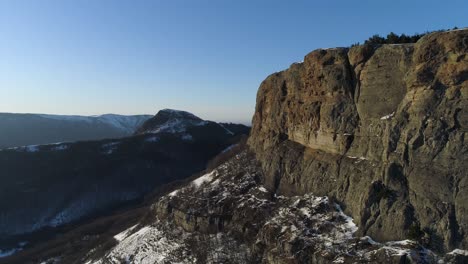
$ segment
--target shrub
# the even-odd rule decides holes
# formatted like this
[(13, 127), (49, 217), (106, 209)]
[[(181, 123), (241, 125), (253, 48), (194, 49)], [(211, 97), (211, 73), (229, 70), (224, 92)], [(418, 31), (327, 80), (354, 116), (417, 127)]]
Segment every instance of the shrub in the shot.
[[(417, 33), (413, 35), (407, 35), (403, 34), (399, 35), (393, 32), (391, 32), (385, 37), (379, 36), (381, 35), (376, 34), (369, 38), (363, 43), (366, 44), (372, 45), (391, 44), (415, 43), (416, 42), (425, 35), (426, 35), (433, 32), (437, 32), (446, 31), (444, 30), (439, 30), (435, 31), (428, 31), (424, 33), (421, 34)], [(351, 47), (359, 45), (359, 42), (351, 45)], [(453, 30), (458, 29), (457, 27), (454, 27)]]

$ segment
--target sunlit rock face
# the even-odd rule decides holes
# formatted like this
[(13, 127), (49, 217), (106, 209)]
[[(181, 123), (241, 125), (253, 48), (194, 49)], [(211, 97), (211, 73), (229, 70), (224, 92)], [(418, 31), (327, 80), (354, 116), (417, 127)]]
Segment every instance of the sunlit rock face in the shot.
[(309, 193), (332, 196), (344, 205), (345, 211), (354, 217), (359, 226), (358, 234), (369, 235), (378, 240), (401, 240), (416, 232), (418, 236), (426, 236), (429, 244), (441, 250), (448, 250), (459, 247), (468, 248), (468, 241), (465, 235), (468, 229), (468, 184), (467, 163), (468, 159), (466, 139), (468, 128), (468, 29), (428, 34), (414, 44), (371, 46), (363, 45), (350, 48), (320, 49), (312, 52), (306, 56), (303, 63), (295, 63), (288, 69), (269, 76), (260, 86), (249, 144), (256, 154), (264, 169), (266, 187), (281, 194), (290, 195)]

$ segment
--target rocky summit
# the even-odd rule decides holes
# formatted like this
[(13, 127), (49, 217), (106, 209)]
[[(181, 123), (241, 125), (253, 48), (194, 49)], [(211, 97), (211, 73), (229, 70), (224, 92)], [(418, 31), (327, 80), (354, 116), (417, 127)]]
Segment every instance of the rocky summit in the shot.
[(141, 127), (136, 130), (135, 134), (155, 133), (164, 132), (184, 132), (188, 127), (195, 126), (201, 126), (207, 124), (208, 122), (203, 120), (189, 112), (179, 110), (167, 109), (163, 109), (158, 112), (155, 116), (145, 122)]
[[(224, 150), (205, 171), (154, 196), (143, 219), (129, 221), (117, 229), (97, 234), (88, 226), (85, 245), (82, 232), (64, 234), (68, 244), (62, 245), (62, 237), (48, 243), (56, 250), (46, 252), (45, 247), (26, 250), (10, 259), (10, 263), (148, 263), (452, 263), (468, 263), (468, 146), (465, 141), (468, 133), (468, 29), (429, 33), (413, 44), (367, 44), (346, 48), (318, 49), (305, 56), (304, 62), (292, 64), (289, 69), (269, 76), (260, 86), (251, 132), (246, 145), (239, 144)], [(193, 129), (202, 121), (184, 114), (165, 110), (160, 118), (149, 120), (141, 133), (164, 130), (168, 127), (183, 131), (178, 124), (190, 124)], [(178, 115), (177, 124), (168, 124), (164, 115)]]

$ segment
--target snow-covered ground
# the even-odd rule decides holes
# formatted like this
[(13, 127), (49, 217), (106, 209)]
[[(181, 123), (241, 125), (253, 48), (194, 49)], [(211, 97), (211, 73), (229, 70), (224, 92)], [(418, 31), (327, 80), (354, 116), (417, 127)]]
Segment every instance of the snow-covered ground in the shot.
[[(410, 260), (416, 263), (447, 263), (444, 258), (438, 256), (431, 251), (410, 240), (383, 242), (377, 242), (368, 236), (360, 237), (355, 235), (358, 228), (352, 217), (346, 214), (339, 205), (325, 196), (315, 196), (311, 194), (300, 196), (287, 197), (273, 194), (258, 181), (253, 164), (246, 161), (246, 154), (240, 154), (212, 171), (201, 176), (184, 186), (160, 198), (153, 208), (171, 208), (183, 213), (176, 216), (184, 220), (176, 221), (164, 213), (161, 220), (159, 212), (154, 223), (142, 226), (133, 226), (113, 236), (118, 244), (103, 257), (96, 260), (86, 260), (92, 263), (192, 263), (200, 262), (209, 263), (246, 263), (255, 250), (261, 250), (260, 259), (281, 263), (294, 259), (309, 260), (317, 255), (323, 256), (331, 263), (379, 263), (384, 258), (390, 261)], [(231, 227), (211, 233), (195, 227), (218, 221), (222, 211), (230, 221), (238, 221)], [(232, 233), (236, 225), (248, 227), (250, 236), (237, 242)], [(468, 252), (464, 250), (455, 250), (449, 254), (467, 256)], [(199, 231), (187, 231), (187, 224)], [(245, 239), (254, 241), (253, 244), (246, 243)], [(212, 219), (205, 222), (202, 218)]]
[[(175, 227), (163, 222), (159, 221), (151, 225), (140, 227), (133, 226), (113, 237), (120, 242), (102, 258), (97, 260), (88, 259), (85, 263), (93, 264), (116, 263), (160, 264), (174, 263), (181, 264), (197, 263), (197, 257), (191, 252), (190, 245), (191, 234), (184, 231), (183, 229)], [(243, 254), (248, 253), (249, 249), (245, 245), (239, 244), (231, 238), (220, 233), (207, 236), (206, 238), (209, 242), (211, 251), (207, 252), (209, 260), (205, 263), (225, 263), (228, 258), (232, 256), (226, 252), (231, 252), (241, 258)], [(200, 247), (205, 246), (200, 244)]]
[(23, 250), (24, 246), (25, 246), (29, 243), (27, 242), (21, 242), (19, 243), (18, 243), (17, 247), (13, 248), (5, 249), (0, 249), (0, 258), (2, 258), (10, 256), (22, 250)]
[(146, 226), (139, 229), (132, 227), (128, 230), (116, 235), (116, 239), (120, 241), (118, 245), (109, 252), (103, 260), (99, 260), (95, 262), (90, 262), (95, 264), (108, 262), (115, 263), (138, 263), (145, 264), (174, 263), (175, 259), (179, 263), (194, 263), (194, 259), (190, 259), (190, 255), (184, 247), (183, 243), (183, 234), (176, 232), (182, 236), (179, 237), (170, 238), (161, 230), (155, 225), (151, 226)]
[(170, 133), (179, 133), (186, 132), (187, 128), (191, 126), (202, 126), (207, 124), (208, 122), (207, 121), (199, 120), (189, 120), (181, 118), (173, 118), (155, 128), (154, 129), (145, 131), (144, 133), (159, 133), (163, 132)]
[(31, 145), (15, 147), (8, 148), (4, 149), (0, 149), (0, 151), (5, 150), (12, 150), (22, 152), (28, 152), (33, 153), (38, 152), (41, 148), (45, 148), (49, 149), (53, 151), (62, 151), (68, 149), (70, 144), (68, 143), (59, 142), (57, 143), (46, 144), (40, 145)]
[(2, 258), (10, 256), (14, 254), (20, 250), (22, 249), (15, 248), (15, 249), (1, 250), (0, 251), (0, 258)]
[(117, 141), (116, 142), (112, 142), (104, 144), (101, 147), (104, 154), (112, 154), (116, 149), (117, 151), (118, 145), (121, 143)]
[(215, 170), (213, 170), (213, 171), (202, 176), (193, 181), (192, 184), (196, 186), (196, 187), (200, 187), (203, 183), (208, 182), (209, 182), (213, 181), (213, 177), (219, 173)]

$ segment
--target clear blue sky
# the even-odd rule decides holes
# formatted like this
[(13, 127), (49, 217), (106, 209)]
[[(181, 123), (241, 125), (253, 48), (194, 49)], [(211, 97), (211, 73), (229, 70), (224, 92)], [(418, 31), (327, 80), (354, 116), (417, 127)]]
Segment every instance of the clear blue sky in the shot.
[(249, 122), (254, 111), (256, 92), (261, 81), (270, 74), (288, 67), (293, 62), (302, 60), (305, 54), (320, 47), (346, 46), (365, 39), (376, 33), (385, 35), (391, 31), (409, 34), (437, 29), (468, 26), (468, 1), (409, 1), (369, 1), (362, 0), (348, 1), (302, 1), (180, 0), (154, 1), (82, 0), (0, 0), (0, 112), (23, 112), (90, 115), (108, 113), (133, 114), (153, 114), (162, 107), (188, 110), (206, 119), (242, 122)]

